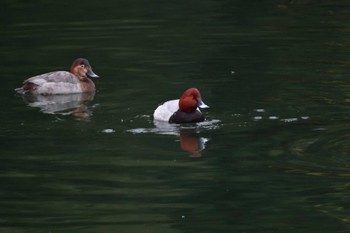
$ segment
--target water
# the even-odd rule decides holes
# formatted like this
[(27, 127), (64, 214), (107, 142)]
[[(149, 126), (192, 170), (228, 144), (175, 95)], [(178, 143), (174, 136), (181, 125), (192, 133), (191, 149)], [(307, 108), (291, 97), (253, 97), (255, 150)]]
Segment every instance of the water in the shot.
[[(64, 3), (50, 1), (31, 3), (24, 1), (2, 2), (0, 41), (2, 92), (0, 99), (2, 108), (1, 120), (0, 181), (0, 232), (306, 232), (349, 232), (349, 116), (348, 72), (349, 34), (348, 3), (344, 1), (237, 1), (136, 1), (93, 1)], [(36, 99), (23, 98), (12, 91), (25, 79), (37, 74), (55, 70), (66, 70), (77, 56), (87, 58), (101, 79), (96, 82), (97, 92), (93, 95), (77, 95)], [(160, 102), (179, 97), (184, 90), (193, 86), (199, 87), (204, 100), (211, 108), (204, 111), (208, 121), (203, 123), (178, 126), (154, 123), (151, 114)]]

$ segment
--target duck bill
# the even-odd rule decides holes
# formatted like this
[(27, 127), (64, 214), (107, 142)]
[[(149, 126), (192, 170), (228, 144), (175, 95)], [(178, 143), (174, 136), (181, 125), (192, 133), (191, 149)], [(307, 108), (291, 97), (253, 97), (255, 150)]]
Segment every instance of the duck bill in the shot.
[(91, 68), (90, 68), (87, 73), (88, 76), (94, 78), (99, 78), (99, 76), (93, 72)]
[(201, 108), (209, 108), (209, 106), (205, 104), (202, 100), (199, 100), (198, 103), (198, 107)]

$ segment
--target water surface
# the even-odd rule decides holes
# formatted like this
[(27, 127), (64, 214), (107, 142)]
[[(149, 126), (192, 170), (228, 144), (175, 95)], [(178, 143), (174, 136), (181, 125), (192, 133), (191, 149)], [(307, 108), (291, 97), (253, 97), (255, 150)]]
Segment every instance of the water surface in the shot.
[[(325, 2), (321, 1), (204, 1), (104, 1), (96, 3), (92, 1), (64, 3), (51, 1), (31, 3), (5, 1), (2, 8), (0, 39), (1, 75), (4, 84), (0, 86), (2, 110), (1, 118), (0, 181), (0, 232), (260, 232), (345, 232), (349, 230), (349, 129), (348, 59), (349, 51), (349, 3), (342, 1)], [(76, 95), (35, 99), (22, 98), (13, 91), (25, 78), (53, 70), (66, 70), (77, 56), (87, 58), (100, 78), (96, 83), (97, 93), (87, 96)], [(185, 89), (193, 86), (199, 88), (204, 100), (211, 108), (204, 111), (208, 121), (200, 124), (178, 125), (157, 124), (152, 117), (153, 111), (161, 102), (179, 97)]]

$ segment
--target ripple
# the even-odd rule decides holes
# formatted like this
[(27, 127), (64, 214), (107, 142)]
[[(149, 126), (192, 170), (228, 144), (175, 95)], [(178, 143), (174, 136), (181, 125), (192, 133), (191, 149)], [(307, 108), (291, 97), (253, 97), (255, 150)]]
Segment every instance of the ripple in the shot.
[(302, 170), (307, 170), (306, 174), (329, 174), (343, 176), (350, 176), (350, 133), (346, 125), (342, 123), (343, 124), (332, 125), (322, 129), (319, 127), (309, 132), (305, 135), (301, 137), (295, 138), (288, 143), (288, 150), (294, 158), (289, 161), (302, 167)]
[(299, 120), (299, 118), (284, 118), (286, 119), (281, 119), (282, 122), (288, 123), (295, 122)]
[(185, 129), (194, 129), (198, 131), (203, 130), (214, 130), (219, 128), (220, 126), (221, 121), (219, 120), (208, 120), (210, 121), (206, 121), (193, 124), (170, 124), (166, 122), (158, 121), (154, 121), (154, 126), (156, 127), (150, 128), (140, 128), (130, 129), (126, 131), (135, 134), (153, 133), (163, 135), (178, 135), (180, 134), (180, 130)]
[(111, 129), (107, 128), (109, 129), (104, 129), (100, 132), (105, 133), (115, 133), (115, 130), (113, 129)]
[[(310, 118), (311, 117), (306, 115), (298, 116), (283, 116), (275, 115), (275, 113), (269, 113), (269, 111), (263, 108), (256, 108), (258, 109), (253, 109), (251, 113), (253, 121), (271, 120), (278, 121), (286, 123), (292, 123), (303, 120), (309, 120)], [(230, 116), (238, 117), (241, 115), (239, 114), (233, 114)]]

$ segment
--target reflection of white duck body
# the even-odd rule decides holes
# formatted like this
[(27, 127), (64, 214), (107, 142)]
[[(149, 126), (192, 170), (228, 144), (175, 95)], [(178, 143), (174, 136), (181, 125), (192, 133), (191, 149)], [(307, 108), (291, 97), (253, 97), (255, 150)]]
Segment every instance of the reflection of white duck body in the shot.
[(157, 134), (168, 135), (174, 135), (178, 136), (180, 133), (180, 126), (175, 124), (169, 124), (168, 122), (164, 121), (163, 121), (158, 120), (154, 121), (155, 128), (148, 129), (144, 129), (146, 133), (147, 132), (152, 132)]
[(205, 144), (210, 140), (207, 138), (203, 137), (199, 137), (196, 127), (187, 127), (185, 128), (175, 124), (170, 124), (166, 122), (158, 121), (154, 121), (154, 126), (155, 124), (156, 128), (151, 130), (153, 132), (164, 135), (172, 135), (179, 136), (180, 141), (181, 145), (183, 142), (190, 141), (193, 146), (194, 143), (197, 151), (201, 151), (205, 149)]

